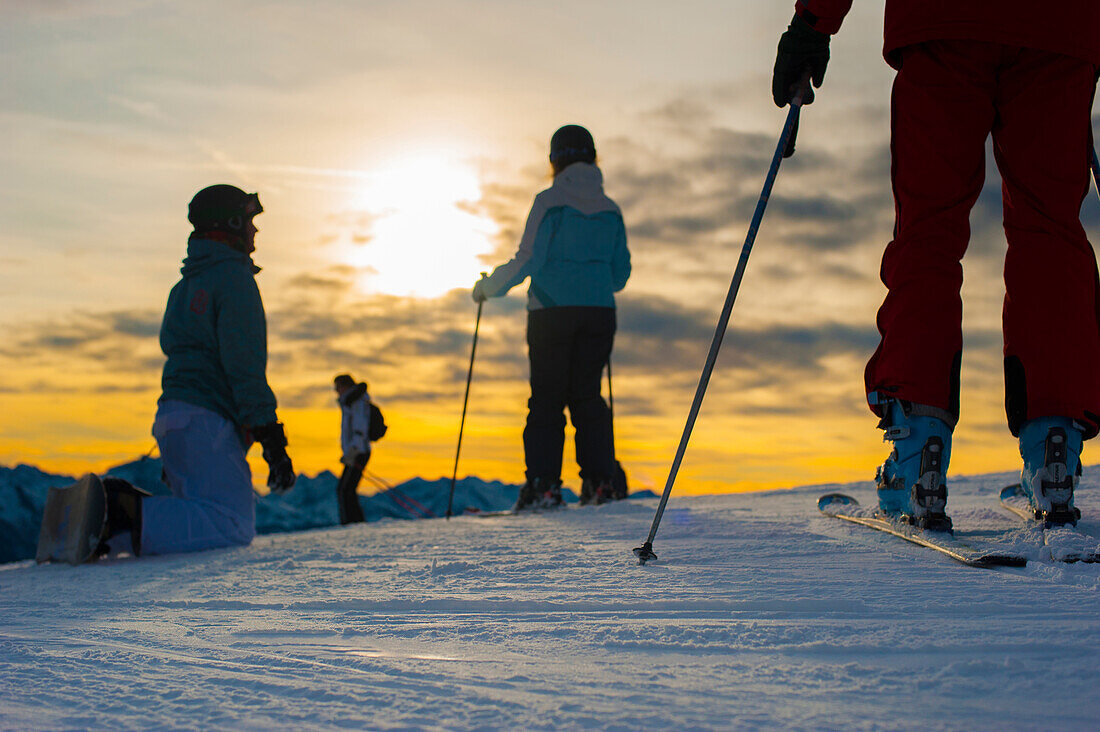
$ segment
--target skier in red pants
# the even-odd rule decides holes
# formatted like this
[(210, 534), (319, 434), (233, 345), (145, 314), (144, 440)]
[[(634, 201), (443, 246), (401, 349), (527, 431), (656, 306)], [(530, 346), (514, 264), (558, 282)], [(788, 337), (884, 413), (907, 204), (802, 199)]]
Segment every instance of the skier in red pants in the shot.
[[(962, 344), (961, 261), (969, 240), (969, 214), (983, 186), (985, 139), (992, 133), (994, 154), (1003, 182), (1004, 227), (1007, 241), (1003, 321), (1007, 418), (1023, 459), (1022, 483), (1039, 518), (1049, 525), (1075, 524), (1080, 513), (1073, 505), (1073, 491), (1079, 479), (1082, 443), (1100, 430), (1100, 338), (1097, 263), (1078, 214), (1089, 185), (1088, 162), (1092, 147), (1090, 116), (1100, 61), (1100, 1), (1079, 0), (1039, 3), (1032, 0), (886, 0), (884, 58), (897, 71), (892, 94), (892, 176), (896, 213), (894, 238), (884, 253), (880, 275), (889, 291), (876, 320), (882, 339), (864, 374), (869, 403), (894, 447), (877, 477), (880, 510), (926, 529), (949, 531), (946, 481), (952, 432), (959, 416), (959, 380)], [(773, 80), (773, 101), (785, 107), (806, 72), (820, 87), (829, 57), (829, 41), (851, 6), (851, 0), (798, 0), (791, 24), (780, 40)]]

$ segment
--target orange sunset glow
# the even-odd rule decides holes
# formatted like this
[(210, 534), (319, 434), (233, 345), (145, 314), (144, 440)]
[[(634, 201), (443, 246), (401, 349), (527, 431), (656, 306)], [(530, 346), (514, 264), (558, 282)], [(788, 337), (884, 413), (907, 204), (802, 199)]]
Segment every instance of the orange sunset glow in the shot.
[[(608, 194), (622, 205), (635, 270), (619, 301), (614, 366), (616, 448), (634, 488), (662, 488), (784, 115), (771, 101), (769, 84), (776, 40), (791, 16), (790, 4), (741, 1), (556, 3), (542, 7), (527, 2), (235, 3), (113, 0), (101, 3), (16, 2), (0, 4), (0, 54), (9, 73), (0, 93), (0, 304), (0, 465), (29, 464), (68, 475), (102, 469), (149, 453), (162, 361), (157, 336), (167, 294), (177, 279), (188, 236), (187, 203), (198, 189), (225, 182), (259, 193), (264, 205), (254, 257), (268, 320), (269, 374), (299, 473), (339, 469), (339, 418), (331, 378), (342, 371), (367, 381), (390, 426), (368, 469), (390, 483), (451, 475), (476, 308), (469, 291), (479, 276), (513, 254), (534, 195), (550, 184), (547, 141), (558, 125), (577, 122), (593, 131)], [(798, 150), (779, 177), (677, 485), (683, 493), (729, 492), (870, 479), (887, 450), (864, 401), (862, 370), (877, 341), (874, 316), (884, 292), (877, 269), (893, 225), (888, 149), (889, 70), (880, 57), (882, 6), (858, 2), (835, 43), (827, 84), (803, 118)], [(1000, 321), (1004, 248), (997, 173), (993, 168), (972, 219), (974, 238), (966, 263), (963, 401), (951, 467), (956, 474), (1008, 470), (1018, 466), (1017, 448), (1004, 423)], [(485, 305), (459, 474), (523, 482), (522, 432), (528, 395), (523, 286)], [(1100, 203), (1090, 196), (1082, 215), (1090, 238), (1100, 236)], [(563, 479), (578, 487), (569, 431)], [(258, 486), (267, 472), (256, 449), (250, 455)]]

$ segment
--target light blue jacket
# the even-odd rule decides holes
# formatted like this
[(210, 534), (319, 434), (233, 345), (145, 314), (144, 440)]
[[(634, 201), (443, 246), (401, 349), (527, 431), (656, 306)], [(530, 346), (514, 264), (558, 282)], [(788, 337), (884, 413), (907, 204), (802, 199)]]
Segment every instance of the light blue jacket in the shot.
[(183, 276), (170, 293), (160, 332), (160, 345), (167, 357), (163, 372), (161, 401), (178, 400), (214, 411), (243, 429), (276, 421), (276, 399), (266, 380), (267, 349), (265, 312), (254, 275), (259, 271), (250, 256), (218, 241), (191, 237), (181, 271)]
[(528, 293), (528, 310), (564, 306), (580, 306), (615, 307), (614, 293), (623, 289), (631, 272), (630, 255), (627, 245), (625, 227), (620, 209), (603, 191), (601, 171), (593, 164), (573, 163), (556, 176), (551, 187), (536, 196), (517, 252), (510, 261), (496, 268), (483, 286), (482, 292), (489, 297), (501, 296), (528, 277), (532, 279)]

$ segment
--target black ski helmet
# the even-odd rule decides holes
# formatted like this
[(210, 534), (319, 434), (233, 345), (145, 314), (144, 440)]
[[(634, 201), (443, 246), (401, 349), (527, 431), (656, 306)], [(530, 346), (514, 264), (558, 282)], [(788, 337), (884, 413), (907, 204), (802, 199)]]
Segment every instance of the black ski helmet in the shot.
[(189, 205), (188, 218), (196, 232), (220, 231), (240, 235), (244, 233), (245, 223), (263, 211), (257, 193), (248, 193), (232, 185), (218, 184), (202, 189), (194, 196)]
[(556, 171), (560, 171), (570, 164), (577, 162), (595, 163), (596, 151), (593, 137), (587, 129), (581, 126), (570, 124), (560, 128), (553, 134), (550, 144), (550, 161)]

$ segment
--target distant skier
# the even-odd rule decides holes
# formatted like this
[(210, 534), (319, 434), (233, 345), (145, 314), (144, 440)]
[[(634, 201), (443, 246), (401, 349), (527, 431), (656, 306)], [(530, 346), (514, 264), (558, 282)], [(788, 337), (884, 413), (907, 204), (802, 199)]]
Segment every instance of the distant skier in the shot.
[[(895, 234), (882, 259), (881, 276), (889, 291), (877, 317), (882, 340), (864, 373), (869, 403), (894, 448), (877, 476), (880, 509), (929, 530), (949, 530), (946, 481), (953, 431), (959, 416), (962, 257), (969, 241), (969, 213), (983, 186), (985, 140), (992, 132), (995, 157), (1003, 179), (1004, 226), (1008, 243), (1003, 320), (1007, 418), (1023, 459), (1023, 483), (1037, 515), (1052, 525), (1075, 524), (1079, 514), (1072, 497), (1080, 476), (1082, 441), (1096, 436), (1100, 423), (1100, 338), (1096, 260), (1078, 216), (1089, 185), (1088, 162), (1092, 147), (1090, 116), (1100, 58), (1100, 3), (1090, 0), (1040, 3), (1024, 0), (886, 0), (885, 59), (897, 70), (892, 97), (892, 176), (896, 207)], [(777, 106), (786, 106), (804, 72), (820, 87), (829, 58), (829, 42), (851, 5), (851, 0), (798, 0), (791, 24), (779, 41), (772, 93)]]
[(549, 155), (554, 176), (553, 185), (536, 197), (515, 256), (473, 287), (474, 301), (504, 295), (529, 276), (527, 334), (529, 353), (531, 394), (524, 440), (527, 479), (516, 504), (516, 510), (561, 505), (561, 476), (566, 406), (576, 431), (576, 454), (582, 480), (582, 501), (598, 503), (613, 497), (614, 451), (610, 413), (601, 393), (602, 372), (612, 350), (616, 321), (614, 293), (624, 288), (632, 269), (620, 207), (604, 194), (593, 138), (586, 128), (569, 124), (553, 133)]
[(265, 312), (254, 276), (259, 270), (251, 259), (256, 231), (252, 218), (263, 210), (255, 193), (249, 194), (231, 185), (215, 185), (199, 191), (190, 203), (188, 218), (194, 227), (179, 283), (171, 290), (161, 328), (160, 344), (167, 357), (162, 376), (162, 391), (153, 428), (162, 458), (166, 480), (172, 496), (137, 496), (124, 481), (107, 478), (108, 518), (117, 524), (111, 527), (113, 549), (131, 548), (135, 554), (161, 554), (249, 544), (255, 535), (254, 489), (245, 453), (253, 440), (260, 443), (269, 468), (268, 485), (274, 493), (289, 490), (296, 480), (282, 424), (276, 420), (276, 399), (266, 380), (267, 345)]
[(371, 420), (370, 399), (365, 381), (357, 383), (349, 374), (340, 374), (334, 378), (334, 387), (338, 396), (337, 401), (342, 411), (341, 432), (342, 463), (344, 467), (337, 486), (337, 499), (341, 525), (365, 521), (358, 498), (357, 489), (371, 454)]

